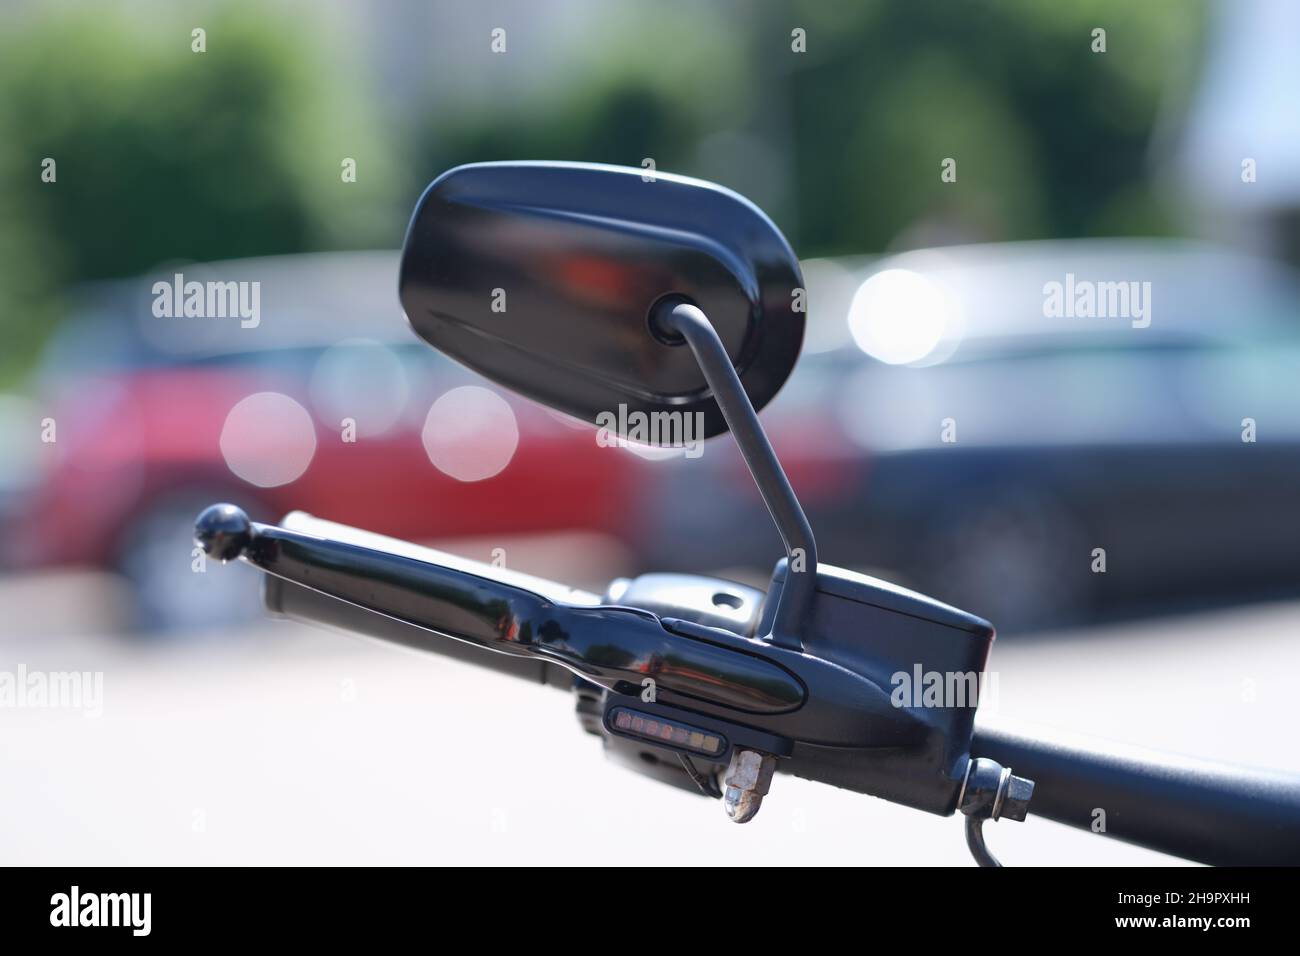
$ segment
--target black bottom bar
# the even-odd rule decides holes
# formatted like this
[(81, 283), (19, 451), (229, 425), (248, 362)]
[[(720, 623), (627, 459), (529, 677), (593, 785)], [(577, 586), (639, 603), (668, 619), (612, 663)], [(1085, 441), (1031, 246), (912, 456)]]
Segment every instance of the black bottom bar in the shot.
[[(8, 951), (25, 952), (13, 944), (157, 940), (165, 944), (201, 940), (205, 945), (292, 940), (296, 952), (319, 940), (335, 953), (344, 945), (416, 937), (431, 940), (499, 940), (503, 930), (536, 936), (535, 920), (517, 920), (518, 899), (481, 890), (486, 881), (499, 882), (497, 874), (476, 874), (462, 882), (411, 869), (70, 869), (0, 870), (0, 922)], [(1275, 941), (1293, 926), (1295, 872), (1280, 870), (1135, 869), (979, 870), (974, 867), (892, 874), (868, 881), (865, 901), (836, 902), (843, 894), (826, 895), (816, 906), (786, 909), (778, 916), (782, 932), (800, 942), (823, 937), (829, 925), (861, 925), (861, 905), (871, 906), (870, 938), (894, 937), (930, 948), (947, 943), (961, 947), (972, 933), (994, 933), (999, 946), (1021, 947), (1100, 937), (1176, 941), (1199, 938), (1230, 945), (1259, 930)], [(565, 905), (551, 914), (556, 921), (590, 927), (605, 922), (631, 936), (644, 930), (644, 913), (633, 917), (603, 889), (620, 878), (606, 871), (618, 861), (603, 858), (590, 876), (573, 872)], [(56, 926), (75, 885), (79, 901), (108, 892), (118, 897), (118, 926)], [(659, 879), (662, 895), (683, 891), (678, 872), (638, 868), (627, 877), (638, 884)], [(132, 908), (119, 894), (149, 894), (147, 936), (133, 935), (145, 926), (142, 895)]]

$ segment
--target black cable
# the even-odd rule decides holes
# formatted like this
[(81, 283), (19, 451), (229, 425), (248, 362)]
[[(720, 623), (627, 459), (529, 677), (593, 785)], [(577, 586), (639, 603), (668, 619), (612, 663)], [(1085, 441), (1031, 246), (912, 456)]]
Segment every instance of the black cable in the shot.
[(1002, 865), (987, 848), (982, 831), (982, 824), (985, 818), (975, 815), (967, 815), (965, 819), (965, 834), (968, 847), (980, 867), (1001, 867)]
[(705, 795), (717, 799), (722, 798), (722, 792), (717, 784), (698, 770), (689, 756), (683, 753), (678, 753), (679, 759), (684, 769)]

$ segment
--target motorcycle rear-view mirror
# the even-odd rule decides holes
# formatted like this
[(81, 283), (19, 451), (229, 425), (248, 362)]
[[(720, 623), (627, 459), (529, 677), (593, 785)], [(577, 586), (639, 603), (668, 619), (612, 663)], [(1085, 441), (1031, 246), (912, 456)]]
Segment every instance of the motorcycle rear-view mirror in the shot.
[(637, 422), (658, 413), (675, 412), (700, 424), (705, 438), (728, 428), (702, 369), (680, 336), (655, 318), (677, 302), (696, 304), (714, 328), (752, 406), (760, 410), (779, 390), (794, 366), (805, 333), (801, 273), (789, 244), (762, 210), (732, 191), (701, 181), (640, 169), (576, 163), (514, 162), (458, 166), (434, 180), (418, 203), (404, 240), (399, 297), (414, 330), (429, 344), (499, 384), (577, 418), (597, 424)]

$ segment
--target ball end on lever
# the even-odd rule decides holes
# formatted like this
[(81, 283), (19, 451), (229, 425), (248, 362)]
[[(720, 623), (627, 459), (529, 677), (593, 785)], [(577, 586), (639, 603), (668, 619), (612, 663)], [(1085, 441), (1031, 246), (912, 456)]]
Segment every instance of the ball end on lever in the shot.
[(253, 524), (245, 512), (233, 504), (219, 503), (206, 508), (197, 518), (195, 523), (194, 540), (207, 556), (225, 563), (240, 557), (251, 545), (255, 536)]

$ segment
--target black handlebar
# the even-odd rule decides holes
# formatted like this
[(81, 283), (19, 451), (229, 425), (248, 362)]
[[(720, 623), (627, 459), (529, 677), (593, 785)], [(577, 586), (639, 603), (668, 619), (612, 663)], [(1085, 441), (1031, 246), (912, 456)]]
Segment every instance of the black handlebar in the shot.
[(1085, 829), (1192, 860), (1213, 865), (1296, 865), (1300, 857), (1300, 776), (1228, 765), (1046, 731), (1029, 732), (979, 718), (972, 744), (972, 756), (990, 758), (1034, 780), (1033, 814)]
[[(978, 717), (971, 756), (988, 757), (1034, 780), (1033, 815), (1209, 865), (1272, 865), (1300, 861), (1300, 777), (1233, 766), (1063, 735), (1046, 729), (1015, 728)], [(294, 619), (332, 626), (457, 659), (510, 676), (569, 690), (574, 676), (564, 668), (539, 660), (489, 653), (458, 641), (429, 642), (428, 632), (268, 574), (264, 586), (268, 609)], [(889, 755), (799, 746), (777, 769), (814, 781), (863, 792), (880, 792), (882, 763), (888, 765)]]
[[(841, 664), (720, 629), (634, 607), (604, 605), (594, 594), (295, 513), (280, 527), (253, 524), (235, 507), (221, 504), (201, 515), (195, 536), (211, 556), (225, 560), (240, 558), (268, 572), (264, 585), (267, 609), (297, 619), (339, 627), (554, 686), (573, 690), (575, 675), (614, 694), (637, 697), (647, 676), (654, 679), (663, 704), (728, 719), (790, 739), (777, 770), (940, 813), (957, 809), (959, 777), (930, 795), (916, 791), (916, 754), (931, 751), (943, 732), (918, 735), (915, 715), (882, 702), (879, 684), (854, 675)], [(1219, 866), (1300, 863), (1300, 776), (1247, 769), (1105, 743), (1014, 729), (981, 719), (969, 740), (969, 758), (987, 758), (1034, 781), (1033, 814), (1192, 860)], [(965, 744), (938, 767), (966, 761)]]

